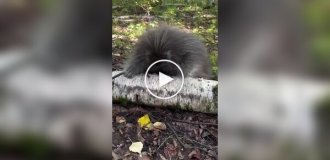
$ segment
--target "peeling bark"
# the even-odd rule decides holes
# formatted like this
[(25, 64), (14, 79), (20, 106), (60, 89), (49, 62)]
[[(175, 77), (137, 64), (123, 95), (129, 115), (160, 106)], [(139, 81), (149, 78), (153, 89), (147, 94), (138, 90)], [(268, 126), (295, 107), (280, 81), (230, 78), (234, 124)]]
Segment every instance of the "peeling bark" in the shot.
[[(170, 107), (178, 109), (189, 110), (200, 112), (209, 113), (217, 113), (218, 109), (217, 108), (217, 91), (218, 83), (217, 81), (201, 79), (189, 78), (185, 78), (184, 83), (182, 90), (178, 94), (178, 95), (172, 98), (164, 100), (163, 99), (159, 99), (151, 95), (147, 90), (144, 83), (144, 75), (140, 75), (142, 76), (137, 76), (131, 79), (129, 79), (123, 76), (120, 76), (113, 80), (113, 85), (112, 92), (113, 100), (119, 102), (129, 102), (147, 105), (149, 106), (166, 107)], [(150, 75), (147, 80), (149, 88), (153, 93), (161, 97), (167, 97), (172, 95), (176, 93), (181, 84), (181, 79), (176, 79), (170, 83), (160, 88), (158, 86), (158, 75)], [(117, 75), (121, 71), (114, 71), (112, 75)]]

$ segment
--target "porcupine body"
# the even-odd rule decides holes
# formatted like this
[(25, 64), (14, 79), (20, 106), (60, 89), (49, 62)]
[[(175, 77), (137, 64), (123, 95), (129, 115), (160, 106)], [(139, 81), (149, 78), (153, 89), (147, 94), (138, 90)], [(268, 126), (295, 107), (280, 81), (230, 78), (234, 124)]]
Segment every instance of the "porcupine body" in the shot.
[[(191, 34), (170, 26), (165, 25), (157, 28), (146, 31), (138, 40), (134, 47), (133, 52), (131, 56), (127, 62), (124, 69), (124, 75), (130, 78), (140, 74), (144, 74), (149, 66), (154, 62), (158, 60), (165, 59), (170, 60), (174, 62), (179, 65), (183, 72), (185, 77), (189, 77), (209, 79), (211, 77), (210, 68), (210, 64), (208, 56), (207, 51), (202, 42), (198, 38)], [(156, 73), (161, 72), (168, 75), (173, 76), (179, 76), (180, 72), (175, 65), (167, 62), (160, 62), (155, 65), (150, 69), (149, 73)]]

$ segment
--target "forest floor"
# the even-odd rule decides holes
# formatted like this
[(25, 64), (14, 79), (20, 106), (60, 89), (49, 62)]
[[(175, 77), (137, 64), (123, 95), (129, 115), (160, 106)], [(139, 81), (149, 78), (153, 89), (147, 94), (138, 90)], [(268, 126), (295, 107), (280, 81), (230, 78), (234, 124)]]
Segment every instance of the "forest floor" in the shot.
[[(217, 146), (218, 134), (217, 115), (186, 111), (161, 108), (155, 108), (131, 104), (125, 104), (113, 103), (113, 132), (112, 136), (113, 142), (112, 151), (113, 149), (113, 159), (135, 160), (140, 159), (144, 160), (155, 159), (163, 160), (170, 159), (176, 159), (213, 160), (218, 159), (218, 150)], [(140, 127), (138, 123), (138, 119), (147, 114), (150, 118), (152, 123), (156, 122), (160, 122), (166, 125), (166, 130), (146, 130)], [(117, 54), (121, 49), (115, 47), (114, 50), (112, 66), (113, 70), (122, 70), (125, 60), (124, 56)], [(129, 148), (133, 142), (143, 142), (142, 157), (137, 153), (131, 152)]]
[[(130, 104), (126, 105), (113, 104), (113, 132), (112, 136), (113, 142), (112, 150), (114, 159), (141, 159), (145, 160), (154, 159), (158, 159), (162, 160), (169, 159), (179, 159), (210, 160), (218, 159), (218, 150), (217, 146), (218, 134), (217, 115), (207, 114), (187, 111), (166, 109), (164, 108), (152, 108), (145, 106), (139, 106)], [(149, 115), (151, 123), (159, 122), (165, 125), (167, 127), (160, 129), (155, 129), (148, 130), (141, 128), (138, 122), (139, 119), (145, 115)], [(143, 146), (141, 155), (138, 153), (131, 152), (129, 148), (133, 142), (141, 142)]]
[[(122, 159), (131, 160), (140, 159), (144, 160), (155, 159), (159, 160), (178, 159), (213, 160), (218, 159), (218, 117), (214, 114), (209, 114), (180, 110), (167, 109), (166, 106), (159, 108), (131, 104), (119, 103), (113, 102), (113, 131), (112, 135), (113, 143), (112, 149), (113, 159)], [(213, 72), (215, 77), (217, 77), (217, 44), (216, 7), (214, 6), (208, 9), (193, 5), (189, 5), (185, 7), (175, 6), (163, 6), (164, 11), (159, 13), (160, 15), (153, 17), (153, 19), (146, 20), (140, 17), (144, 16), (121, 16), (124, 15), (131, 15), (133, 11), (129, 10), (117, 10), (113, 20), (112, 51), (112, 71), (122, 70), (126, 59), (130, 55), (138, 36), (142, 34), (148, 27), (159, 24), (160, 21), (164, 21), (186, 30), (199, 36), (205, 44), (209, 54)], [(139, 123), (142, 117), (147, 116), (150, 120), (150, 124), (155, 125), (155, 121), (163, 127), (160, 128), (150, 128), (147, 130)], [(142, 142), (142, 147), (141, 155), (137, 152), (131, 151), (133, 147), (139, 151), (141, 146), (135, 147), (136, 142)], [(205, 15), (213, 15), (205, 19)], [(159, 17), (165, 17), (165, 19), (159, 19)], [(191, 18), (183, 18), (187, 16)]]

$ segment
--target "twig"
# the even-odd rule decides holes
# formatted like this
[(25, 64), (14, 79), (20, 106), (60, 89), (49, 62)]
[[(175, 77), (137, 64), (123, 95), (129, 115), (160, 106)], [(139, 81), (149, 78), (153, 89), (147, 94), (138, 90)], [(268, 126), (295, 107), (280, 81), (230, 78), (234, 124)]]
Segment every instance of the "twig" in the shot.
[(163, 147), (163, 145), (170, 137), (171, 139), (173, 135), (171, 135), (167, 137), (159, 146), (156, 150), (157, 152), (159, 150), (162, 145)]
[(187, 144), (184, 144), (180, 139), (176, 132), (171, 125), (168, 124), (170, 123), (165, 122), (165, 123), (171, 130), (174, 134), (177, 139), (182, 146), (182, 147), (187, 148), (191, 148), (191, 146)]
[(126, 137), (131, 141), (132, 144), (133, 142), (130, 137)]
[(205, 128), (211, 135), (217, 139), (218, 139), (218, 136), (214, 134), (212, 134), (214, 133), (209, 130), (211, 129)]
[(210, 123), (196, 122), (186, 121), (175, 119), (170, 118), (170, 120), (177, 122), (187, 123), (191, 124), (202, 125), (210, 125), (217, 126), (219, 125), (214, 123)]
[[(184, 144), (179, 138), (179, 137), (176, 132), (172, 126), (171, 124), (170, 126), (170, 124), (165, 121), (167, 121), (165, 117), (164, 121), (166, 125), (167, 126), (168, 126), (175, 136), (176, 138), (179, 142), (182, 147), (186, 148), (190, 148), (191, 146)], [(153, 117), (158, 117), (153, 115), (154, 114), (149, 113), (151, 116), (153, 120)]]
[[(204, 148), (203, 147), (207, 147), (205, 148), (212, 149), (216, 149), (219, 147), (217, 146), (211, 146), (205, 145), (201, 143), (191, 139), (185, 136), (181, 136), (184, 138), (192, 142), (193, 142), (198, 145), (202, 146), (204, 146), (202, 147), (197, 146), (191, 146), (187, 144), (187, 145), (184, 146), (187, 148), (197, 148), (206, 152), (208, 152), (208, 150)], [(182, 143), (179, 138), (177, 138), (181, 145), (182, 145)], [(176, 131), (172, 128), (173, 129), (172, 132), (176, 133)], [(171, 130), (171, 126), (169, 126), (170, 128)]]
[(201, 146), (205, 147), (209, 149), (215, 149), (219, 147), (215, 146), (211, 146), (203, 144), (197, 141), (192, 139), (185, 136), (182, 137), (188, 140)]
[[(218, 124), (214, 123), (210, 123), (196, 122), (187, 121), (175, 119), (169, 118), (168, 117), (166, 118), (172, 121), (184, 123), (186, 123), (198, 125), (205, 125), (218, 126)], [(165, 119), (157, 116), (155, 116), (150, 113), (151, 116), (156, 117), (160, 119)], [(155, 111), (150, 111), (153, 112), (157, 112)]]
[[(177, 134), (177, 133), (173, 127), (169, 123), (165, 122), (166, 126), (168, 126), (173, 133), (180, 144), (181, 145), (185, 148), (187, 149), (188, 148), (198, 148), (206, 152), (208, 152), (208, 150), (207, 149), (196, 146), (197, 147), (192, 147), (192, 146), (188, 144), (184, 144), (180, 139), (180, 138)], [(199, 145), (205, 147), (209, 149), (214, 149), (218, 148), (217, 146), (215, 147), (206, 145), (191, 139), (185, 136), (183, 136), (183, 138), (187, 138), (186, 139)], [(153, 116), (150, 112), (151, 117), (156, 117), (154, 116)], [(168, 137), (167, 139), (164, 141), (167, 141)], [(166, 117), (165, 120), (166, 122)], [(211, 124), (213, 123), (208, 123)], [(171, 120), (173, 120), (172, 118)]]

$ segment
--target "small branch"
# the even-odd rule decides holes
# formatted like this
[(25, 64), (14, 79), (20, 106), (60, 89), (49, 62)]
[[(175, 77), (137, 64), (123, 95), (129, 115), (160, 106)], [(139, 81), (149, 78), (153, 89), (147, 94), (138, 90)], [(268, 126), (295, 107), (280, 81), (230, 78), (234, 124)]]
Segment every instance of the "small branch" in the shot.
[(133, 143), (133, 142), (130, 137), (126, 137), (130, 140), (131, 143)]
[[(186, 149), (191, 148), (197, 148), (206, 152), (207, 152), (209, 151), (207, 149), (209, 149), (212, 150), (212, 149), (216, 149), (219, 147), (215, 146), (211, 146), (203, 144), (192, 139), (185, 136), (182, 136), (182, 138), (186, 138), (185, 139), (190, 141), (200, 146), (192, 146), (188, 144), (184, 144), (180, 139), (180, 138), (177, 133), (177, 132), (173, 127), (172, 125), (166, 122), (165, 122), (166, 126), (168, 126), (175, 136), (178, 141), (182, 147)], [(153, 120), (156, 116), (152, 115), (154, 114), (149, 113), (151, 116)], [(162, 145), (164, 145), (162, 144), (166, 142), (169, 137), (161, 144)], [(157, 150), (161, 147), (159, 146)], [(202, 147), (198, 147), (201, 146), (202, 146)], [(166, 121), (166, 117), (165, 120)], [(205, 147), (204, 149), (203, 146), (204, 147)]]
[(218, 124), (214, 123), (210, 123), (196, 122), (186, 121), (175, 119), (170, 118), (170, 120), (177, 122), (187, 123), (191, 124), (200, 125), (207, 125), (218, 126)]
[(185, 136), (182, 137), (185, 138), (185, 139), (197, 144), (201, 146), (205, 147), (209, 149), (215, 149), (219, 147), (215, 146), (211, 146), (203, 144), (197, 141), (192, 139)]
[(166, 141), (170, 138), (172, 138), (173, 135), (171, 135), (167, 137), (159, 146), (156, 150), (157, 152), (159, 150), (161, 146), (163, 146)]
[(182, 146), (182, 147), (186, 149), (187, 148), (191, 148), (191, 146), (187, 144), (184, 144), (180, 139), (176, 132), (170, 124), (165, 122), (165, 123), (171, 130), (174, 134), (178, 141)]

